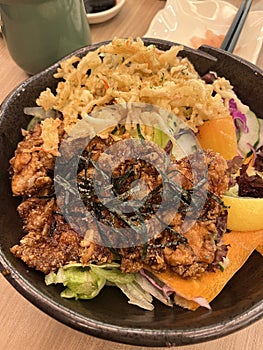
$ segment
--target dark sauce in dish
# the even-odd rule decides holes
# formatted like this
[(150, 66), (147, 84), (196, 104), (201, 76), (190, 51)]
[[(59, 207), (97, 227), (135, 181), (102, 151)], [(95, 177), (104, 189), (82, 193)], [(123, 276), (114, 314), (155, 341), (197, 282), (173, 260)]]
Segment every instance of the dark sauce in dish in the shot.
[(105, 11), (115, 6), (116, 4), (116, 0), (84, 0), (84, 4), (86, 12), (87, 13), (95, 13)]

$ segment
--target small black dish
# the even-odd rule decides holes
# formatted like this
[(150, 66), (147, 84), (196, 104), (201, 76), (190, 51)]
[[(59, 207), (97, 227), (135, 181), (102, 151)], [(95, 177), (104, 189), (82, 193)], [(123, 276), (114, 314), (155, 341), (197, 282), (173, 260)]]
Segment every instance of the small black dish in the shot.
[(108, 10), (116, 5), (116, 0), (84, 0), (84, 4), (86, 12), (87, 13), (96, 13)]

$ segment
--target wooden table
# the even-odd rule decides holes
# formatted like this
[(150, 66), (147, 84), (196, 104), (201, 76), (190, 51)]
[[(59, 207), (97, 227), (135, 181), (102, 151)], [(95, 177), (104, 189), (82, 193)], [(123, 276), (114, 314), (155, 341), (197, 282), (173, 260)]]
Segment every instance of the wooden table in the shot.
[[(89, 336), (72, 329), (64, 325), (53, 319), (39, 310), (25, 299), (0, 275), (0, 350), (89, 350), (106, 350), (110, 349), (121, 350), (150, 349), (114, 343)], [(162, 8), (166, 4), (162, 1), (154, 0), (127, 0), (122, 10), (116, 17), (109, 21), (104, 23), (91, 26), (92, 34), (92, 41), (95, 42), (111, 39), (115, 36), (139, 36), (144, 34), (156, 12)], [(262, 348), (263, 338), (263, 319), (246, 328), (224, 338), (204, 343), (191, 346), (177, 347), (173, 349), (179, 350), (253, 350), (258, 350)], [(27, 78), (27, 75), (14, 63), (9, 55), (3, 39), (0, 36), (0, 102), (4, 99), (7, 94), (21, 82)], [(259, 9), (263, 9), (263, 0), (254, 0), (253, 6)], [(263, 69), (263, 54), (261, 54), (257, 63)], [(238, 5), (241, 1), (233, 0), (232, 3)]]

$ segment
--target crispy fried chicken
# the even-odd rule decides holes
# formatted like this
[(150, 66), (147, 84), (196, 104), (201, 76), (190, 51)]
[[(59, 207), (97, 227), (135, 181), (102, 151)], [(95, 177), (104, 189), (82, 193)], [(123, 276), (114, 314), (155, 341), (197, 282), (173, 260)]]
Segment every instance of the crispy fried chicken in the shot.
[[(221, 156), (211, 151), (205, 152), (198, 152), (190, 157), (177, 160), (170, 156), (170, 161), (165, 170), (170, 197), (177, 197), (178, 207), (174, 208), (168, 204), (161, 215), (169, 214), (171, 219), (159, 233), (150, 227), (150, 219), (156, 215), (161, 207), (164, 188), (164, 176), (150, 163), (154, 159), (157, 166), (164, 155), (154, 146), (149, 147), (142, 143), (138, 143), (138, 158), (121, 160), (125, 150), (125, 144), (120, 143), (119, 154), (114, 154), (120, 161), (113, 172), (109, 174), (114, 157), (105, 154), (102, 158), (102, 172), (111, 177), (112, 189), (116, 197), (124, 203), (141, 200), (142, 206), (121, 215), (102, 204), (94, 188), (93, 178), (96, 162), (109, 146), (130, 137), (127, 133), (118, 139), (112, 135), (105, 137), (96, 136), (89, 144), (83, 152), (79, 163), (77, 181), (79, 193), (84, 205), (84, 214), (88, 212), (95, 221), (86, 220), (90, 224), (83, 235), (69, 224), (58, 206), (54, 186), (53, 171), (56, 158), (41, 148), (41, 129), (37, 126), (33, 132), (27, 133), (18, 146), (15, 156), (11, 159), (12, 188), (14, 195), (23, 195), (23, 202), (18, 206), (18, 211), (23, 221), (23, 228), (26, 234), (17, 245), (11, 248), (12, 253), (23, 260), (27, 265), (47, 274), (70, 262), (95, 263), (111, 262), (116, 258), (120, 260), (122, 272), (137, 272), (146, 264), (156, 271), (164, 271), (169, 268), (184, 278), (196, 278), (205, 271), (216, 269), (218, 264), (227, 253), (227, 247), (220, 242), (226, 229), (227, 213), (220, 197), (228, 188), (227, 164)], [(120, 246), (118, 233), (114, 238), (115, 230), (142, 226), (142, 219), (152, 234), (140, 244), (124, 246)], [(104, 238), (108, 235), (116, 244), (107, 245), (101, 235), (100, 224), (108, 225), (110, 231), (103, 233)], [(205, 198), (201, 208), (191, 199), (196, 186), (201, 199)], [(204, 164), (207, 171), (207, 177), (204, 178)], [(93, 240), (89, 237), (100, 237), (102, 240)], [(75, 199), (67, 198), (71, 204)], [(138, 236), (136, 229), (133, 234)], [(76, 214), (79, 208), (74, 208)], [(186, 230), (184, 224), (189, 224)]]

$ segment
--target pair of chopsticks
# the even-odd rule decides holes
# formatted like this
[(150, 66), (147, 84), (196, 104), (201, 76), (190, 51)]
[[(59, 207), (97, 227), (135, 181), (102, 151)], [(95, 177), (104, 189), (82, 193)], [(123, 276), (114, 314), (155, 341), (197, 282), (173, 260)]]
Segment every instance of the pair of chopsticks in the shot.
[(221, 46), (221, 49), (225, 50), (232, 53), (233, 52), (243, 27), (249, 11), (253, 0), (243, 0), (231, 25), (225, 37)]

